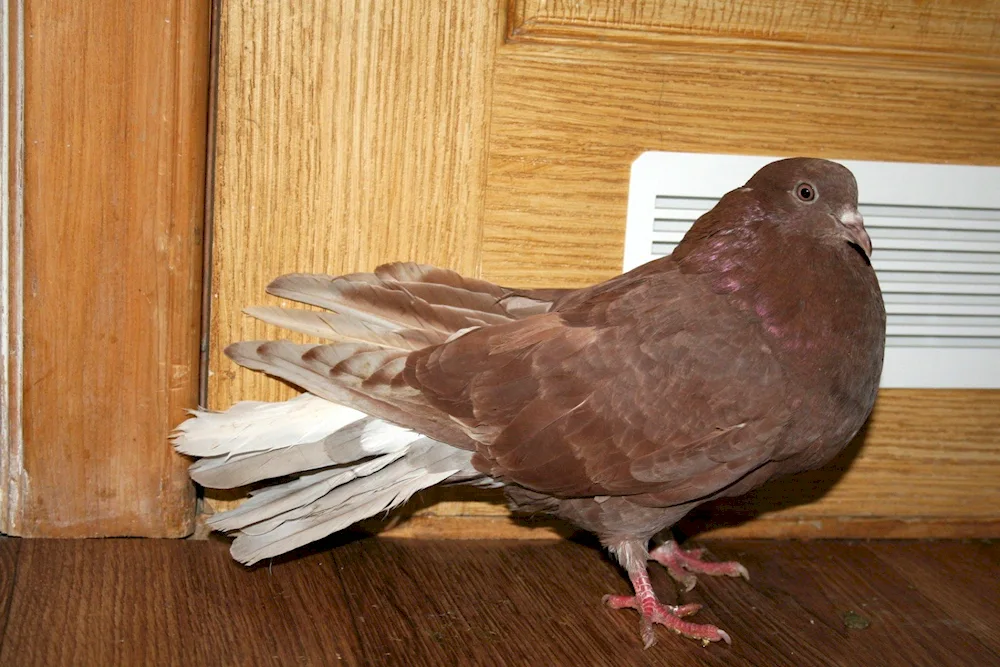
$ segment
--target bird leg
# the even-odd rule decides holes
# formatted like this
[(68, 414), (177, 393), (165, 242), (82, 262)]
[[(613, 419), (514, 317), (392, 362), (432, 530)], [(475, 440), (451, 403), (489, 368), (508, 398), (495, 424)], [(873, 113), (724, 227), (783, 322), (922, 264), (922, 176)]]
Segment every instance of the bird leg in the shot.
[(674, 540), (668, 540), (649, 553), (649, 558), (658, 562), (668, 569), (670, 576), (683, 585), (686, 592), (692, 590), (698, 581), (692, 572), (714, 576), (740, 576), (749, 581), (749, 574), (746, 568), (738, 562), (707, 562), (700, 559), (705, 550), (700, 548), (686, 550), (681, 548)]
[(656, 641), (653, 625), (660, 624), (684, 636), (699, 640), (705, 645), (711, 642), (722, 640), (731, 644), (729, 635), (715, 626), (706, 624), (697, 624), (682, 620), (687, 616), (694, 614), (702, 608), (700, 604), (674, 605), (664, 605), (658, 601), (652, 588), (646, 566), (647, 555), (644, 545), (633, 543), (624, 543), (612, 549), (627, 570), (635, 594), (631, 596), (623, 595), (604, 595), (603, 602), (613, 609), (631, 608), (641, 613), (640, 629), (645, 648), (651, 647)]

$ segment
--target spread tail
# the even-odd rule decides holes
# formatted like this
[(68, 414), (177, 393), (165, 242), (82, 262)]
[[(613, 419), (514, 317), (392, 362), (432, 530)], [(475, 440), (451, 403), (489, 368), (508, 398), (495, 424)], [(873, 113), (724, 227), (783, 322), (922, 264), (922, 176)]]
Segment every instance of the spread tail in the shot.
[(286, 552), (400, 505), (416, 492), (447, 480), (469, 482), (481, 476), (470, 466), (471, 453), (433, 440), (417, 433), (308, 394), (280, 403), (243, 402), (222, 413), (198, 411), (178, 428), (173, 437), (177, 451), (201, 458), (191, 466), (190, 474), (196, 482), (214, 488), (232, 488), (271, 479), (286, 478), (278, 483), (258, 490), (238, 508), (215, 515), (207, 521), (212, 528), (238, 534), (230, 550), (234, 558), (248, 565)]

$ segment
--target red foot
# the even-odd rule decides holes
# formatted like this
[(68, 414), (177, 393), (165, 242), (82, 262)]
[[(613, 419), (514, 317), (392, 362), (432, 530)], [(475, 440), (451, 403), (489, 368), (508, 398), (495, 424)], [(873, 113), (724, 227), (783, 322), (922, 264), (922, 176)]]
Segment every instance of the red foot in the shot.
[[(613, 609), (620, 609), (627, 608), (636, 609), (641, 611), (640, 605), (636, 601), (636, 596), (618, 595), (605, 595), (602, 600), (606, 604)], [(686, 617), (698, 612), (702, 607), (702, 605), (695, 603), (684, 605), (664, 605), (657, 603), (663, 609), (675, 616), (680, 617)]]
[(645, 572), (637, 572), (630, 576), (636, 595), (632, 596), (618, 595), (606, 595), (603, 599), (604, 603), (614, 609), (630, 608), (638, 610), (642, 616), (640, 630), (646, 649), (657, 643), (652, 624), (660, 624), (681, 635), (701, 641), (703, 645), (721, 640), (731, 645), (731, 639), (727, 633), (713, 625), (692, 623), (681, 619), (702, 609), (700, 604), (690, 604), (677, 606), (660, 604), (656, 599), (651, 587), (648, 576)]
[(649, 553), (650, 559), (657, 561), (667, 569), (672, 578), (683, 584), (685, 592), (691, 590), (697, 584), (697, 578), (692, 573), (706, 574), (712, 576), (740, 576), (749, 581), (749, 574), (746, 568), (737, 562), (707, 562), (700, 560), (705, 550), (701, 548), (686, 550), (681, 549), (674, 541), (670, 540), (664, 543)]

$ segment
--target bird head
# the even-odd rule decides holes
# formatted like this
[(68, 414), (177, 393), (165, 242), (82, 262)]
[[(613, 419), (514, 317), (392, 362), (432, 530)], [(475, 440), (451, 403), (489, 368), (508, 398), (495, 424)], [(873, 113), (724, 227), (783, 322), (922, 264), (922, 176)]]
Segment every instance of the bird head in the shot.
[(864, 226), (864, 221), (858, 209), (858, 192), (855, 177), (846, 167), (832, 161), (810, 158), (790, 158), (771, 163), (760, 169), (747, 183), (744, 188), (768, 193), (768, 200), (783, 211), (785, 224), (821, 225), (822, 230), (810, 229), (810, 233), (815, 233), (848, 243), (861, 253), (869, 263), (872, 251), (871, 240)]

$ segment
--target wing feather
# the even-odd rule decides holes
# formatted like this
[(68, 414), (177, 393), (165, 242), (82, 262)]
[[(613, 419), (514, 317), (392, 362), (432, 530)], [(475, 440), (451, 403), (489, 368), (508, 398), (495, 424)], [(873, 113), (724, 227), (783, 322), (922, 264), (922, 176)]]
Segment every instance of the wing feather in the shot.
[[(741, 314), (703, 284), (661, 266), (661, 272), (628, 277), (593, 291), (589, 299), (576, 295), (564, 308), (496, 327), (473, 331), (451, 342), (410, 353), (403, 376), (436, 408), (452, 415), (479, 443), (473, 464), (485, 474), (542, 493), (562, 497), (663, 494), (678, 503), (703, 497), (735, 481), (769, 456), (769, 438), (787, 422), (784, 379), (776, 360)], [(733, 387), (731, 363), (741, 365), (740, 377), (755, 378), (756, 386)], [(652, 305), (658, 309), (658, 317), (648, 317)]]

